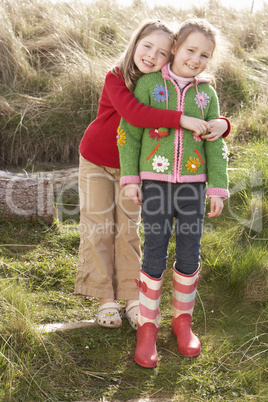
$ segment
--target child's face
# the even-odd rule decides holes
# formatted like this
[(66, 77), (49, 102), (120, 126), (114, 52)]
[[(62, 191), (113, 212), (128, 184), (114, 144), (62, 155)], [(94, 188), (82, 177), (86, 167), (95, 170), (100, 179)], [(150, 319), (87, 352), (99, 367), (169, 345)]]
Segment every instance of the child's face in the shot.
[(176, 53), (173, 49), (174, 58), (173, 62), (171, 66), (171, 70), (176, 74), (182, 77), (187, 78), (191, 78), (197, 75), (202, 73), (205, 69), (213, 53), (214, 48), (214, 44), (207, 36), (200, 32), (196, 31), (191, 33), (183, 43)]
[(168, 62), (170, 57), (171, 51), (172, 42), (168, 33), (159, 30), (154, 32), (140, 40), (137, 45), (134, 56), (134, 62), (138, 69), (144, 74), (158, 71)]

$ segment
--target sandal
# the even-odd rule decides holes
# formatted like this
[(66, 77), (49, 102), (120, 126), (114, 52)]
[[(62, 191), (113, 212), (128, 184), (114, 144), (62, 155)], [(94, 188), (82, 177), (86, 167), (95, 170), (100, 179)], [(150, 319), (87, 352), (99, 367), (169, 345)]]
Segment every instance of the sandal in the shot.
[(125, 307), (123, 308), (121, 313), (123, 318), (127, 318), (129, 322), (129, 323), (133, 329), (137, 330), (138, 317), (139, 307), (139, 302), (138, 300), (133, 302), (127, 307)]
[(103, 304), (99, 307), (97, 317), (97, 321), (98, 325), (105, 327), (116, 328), (120, 327), (122, 323), (122, 321), (119, 312), (119, 306), (115, 303), (111, 302)]

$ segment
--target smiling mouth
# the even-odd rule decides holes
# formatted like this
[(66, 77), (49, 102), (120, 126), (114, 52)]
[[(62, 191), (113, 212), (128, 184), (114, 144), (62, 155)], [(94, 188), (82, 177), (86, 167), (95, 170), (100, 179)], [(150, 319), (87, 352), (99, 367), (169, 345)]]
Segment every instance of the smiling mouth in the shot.
[(186, 63), (187, 67), (191, 69), (192, 70), (197, 70), (198, 67), (195, 67)]
[(146, 65), (150, 67), (153, 67), (154, 65), (154, 64), (144, 59), (142, 59), (142, 62)]

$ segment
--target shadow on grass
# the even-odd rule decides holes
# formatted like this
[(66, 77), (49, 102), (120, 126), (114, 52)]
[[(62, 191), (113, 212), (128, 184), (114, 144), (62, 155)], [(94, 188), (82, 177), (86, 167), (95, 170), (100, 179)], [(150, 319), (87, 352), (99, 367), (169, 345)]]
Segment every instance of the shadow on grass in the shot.
[[(14, 245), (0, 247), (0, 267), (1, 283), (17, 282), (18, 286), (14, 293), (17, 297), (17, 302), (12, 296), (8, 302), (4, 298), (0, 299), (1, 324), (0, 357), (0, 399), (16, 401), (98, 401), (102, 400), (125, 401), (137, 398), (161, 399), (169, 398), (177, 401), (264, 400), (267, 395), (267, 353), (268, 349), (267, 328), (268, 317), (265, 303), (248, 302), (238, 290), (241, 283), (231, 287), (228, 279), (230, 274), (226, 267), (230, 266), (230, 255), (221, 256), (221, 263), (212, 262), (218, 255), (219, 248), (226, 250), (226, 240), (222, 246), (217, 236), (205, 236), (203, 243), (206, 259), (201, 275), (193, 318), (193, 330), (201, 338), (202, 352), (197, 358), (186, 358), (178, 354), (176, 339), (171, 333), (170, 325), (172, 314), (172, 261), (174, 257), (174, 241), (170, 245), (170, 264), (165, 273), (161, 302), (162, 322), (157, 341), (159, 364), (156, 369), (146, 369), (139, 366), (133, 361), (136, 342), (136, 333), (125, 320), (121, 328), (111, 330), (96, 326), (44, 334), (30, 330), (30, 324), (41, 322), (63, 322), (93, 318), (97, 309), (97, 301), (82, 300), (73, 296), (79, 240), (78, 226), (55, 225), (48, 230), (40, 224), (2, 222), (0, 226), (0, 237)], [(21, 327), (16, 326), (14, 318), (21, 318)], [(214, 249), (214, 255), (207, 254)]]
[[(171, 315), (169, 309), (162, 308), (163, 318), (157, 341), (157, 345), (159, 357), (159, 366), (153, 369), (148, 369), (138, 366), (134, 361), (134, 356), (136, 341), (136, 332), (131, 329), (128, 323), (124, 322), (121, 328), (111, 330), (100, 327), (83, 328), (51, 335), (50, 339), (54, 345), (67, 347), (67, 353), (72, 362), (68, 377), (69, 381), (67, 396), (67, 400), (75, 400), (73, 393), (77, 392), (76, 399), (92, 401), (106, 400), (119, 401), (126, 401), (136, 398), (148, 398), (151, 402), (155, 397), (162, 401), (169, 399), (178, 401), (227, 400), (245, 400), (260, 397), (265, 393), (264, 384), (267, 373), (265, 367), (265, 359), (268, 349), (267, 333), (265, 329), (267, 314), (264, 309), (261, 317), (256, 323), (256, 308), (238, 304), (234, 310), (235, 303), (230, 303), (220, 297), (211, 298), (211, 293), (207, 301), (205, 295), (200, 295), (204, 301), (204, 306), (206, 317), (206, 324), (204, 320), (204, 312), (200, 303), (197, 303), (195, 318), (193, 324), (194, 331), (200, 336), (202, 347), (201, 355), (191, 359), (178, 354), (176, 338), (172, 335), (170, 327)], [(54, 386), (57, 388), (61, 385), (54, 382)]]

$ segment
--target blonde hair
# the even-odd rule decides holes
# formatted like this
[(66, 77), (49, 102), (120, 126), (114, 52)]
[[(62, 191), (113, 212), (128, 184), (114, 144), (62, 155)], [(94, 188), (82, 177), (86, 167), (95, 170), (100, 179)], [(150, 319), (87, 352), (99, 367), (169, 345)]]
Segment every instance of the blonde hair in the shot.
[(182, 45), (190, 34), (194, 32), (199, 32), (205, 35), (209, 39), (210, 39), (214, 46), (213, 49), (212, 56), (216, 48), (218, 33), (217, 29), (204, 19), (192, 18), (182, 23), (179, 29), (175, 34), (175, 44), (174, 49), (176, 53)]
[(111, 70), (113, 74), (118, 75), (118, 68), (123, 78), (126, 85), (129, 90), (132, 91), (135, 89), (136, 83), (139, 77), (143, 75), (143, 74), (137, 67), (134, 62), (134, 55), (138, 44), (142, 39), (150, 34), (155, 31), (162, 31), (170, 35), (171, 45), (174, 39), (174, 34), (167, 24), (159, 20), (146, 20), (133, 34), (127, 48), (121, 57), (116, 65)]

